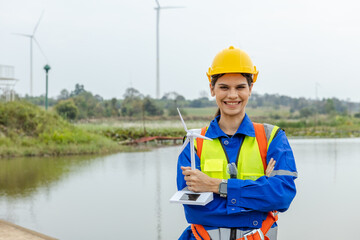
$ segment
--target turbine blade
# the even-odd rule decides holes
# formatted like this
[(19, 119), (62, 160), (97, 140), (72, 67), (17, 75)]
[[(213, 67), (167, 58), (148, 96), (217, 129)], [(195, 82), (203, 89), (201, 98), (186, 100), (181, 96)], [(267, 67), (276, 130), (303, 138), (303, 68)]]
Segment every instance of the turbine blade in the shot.
[(186, 139), (183, 145), (182, 146), (182, 147), (179, 154), (180, 155), (185, 148), (189, 142), (189, 138), (186, 138)]
[(206, 139), (207, 140), (211, 140), (212, 142), (213, 139), (203, 136), (200, 134), (192, 132), (191, 134), (195, 137), (200, 138)]
[(32, 38), (32, 35), (19, 33), (12, 33), (13, 35), (17, 35), (21, 36), (28, 37)]
[(155, 0), (157, 4), (158, 8), (160, 8), (160, 5), (158, 0)]
[(178, 112), (183, 125), (186, 132), (188, 132), (188, 130), (184, 121), (180, 112), (179, 108), (178, 107), (177, 110)]
[(34, 36), (37, 29), (44, 14), (44, 11), (46, 10), (43, 10), (39, 19), (33, 31), (33, 34)]
[(166, 7), (160, 7), (160, 9), (176, 9), (181, 8), (185, 8), (187, 7), (179, 6), (170, 6)]
[(37, 45), (40, 51), (46, 60), (48, 64), (48, 61), (49, 63), (48, 59), (45, 54), (40, 45), (34, 36), (33, 39)]

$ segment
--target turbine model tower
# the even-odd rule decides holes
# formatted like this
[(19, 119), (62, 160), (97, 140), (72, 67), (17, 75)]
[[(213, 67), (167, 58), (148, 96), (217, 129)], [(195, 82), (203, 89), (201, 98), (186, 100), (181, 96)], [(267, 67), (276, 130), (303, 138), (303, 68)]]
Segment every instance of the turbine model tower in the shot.
[(49, 62), (48, 61), (38, 42), (35, 37), (35, 34), (42, 18), (44, 13), (44, 11), (43, 11), (31, 35), (30, 34), (14, 33), (14, 35), (20, 35), (18, 36), (28, 37), (30, 40), (30, 96), (33, 96), (33, 40), (36, 43), (40, 51), (45, 58), (47, 62)]

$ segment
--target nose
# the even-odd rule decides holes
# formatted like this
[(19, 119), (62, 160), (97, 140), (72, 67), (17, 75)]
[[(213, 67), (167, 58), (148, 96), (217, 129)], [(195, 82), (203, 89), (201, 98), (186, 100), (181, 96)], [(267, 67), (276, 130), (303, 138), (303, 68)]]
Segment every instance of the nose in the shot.
[(229, 92), (229, 93), (228, 97), (232, 99), (238, 98), (237, 97), (237, 92), (235, 88), (231, 88)]

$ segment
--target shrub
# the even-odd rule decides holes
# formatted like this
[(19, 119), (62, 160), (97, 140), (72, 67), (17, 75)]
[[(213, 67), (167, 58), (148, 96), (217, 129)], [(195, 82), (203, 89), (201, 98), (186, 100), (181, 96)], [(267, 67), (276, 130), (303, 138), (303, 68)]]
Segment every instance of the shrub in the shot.
[(66, 119), (72, 120), (76, 119), (77, 115), (78, 115), (79, 111), (72, 99), (68, 100), (64, 100), (59, 102), (55, 105), (55, 109), (57, 113), (61, 116)]

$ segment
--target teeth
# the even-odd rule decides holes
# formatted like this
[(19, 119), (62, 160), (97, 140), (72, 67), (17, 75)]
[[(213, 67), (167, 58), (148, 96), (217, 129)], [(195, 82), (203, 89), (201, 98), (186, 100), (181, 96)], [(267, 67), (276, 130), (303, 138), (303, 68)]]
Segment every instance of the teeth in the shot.
[(237, 102), (226, 102), (226, 104), (231, 105), (237, 105), (239, 103)]

